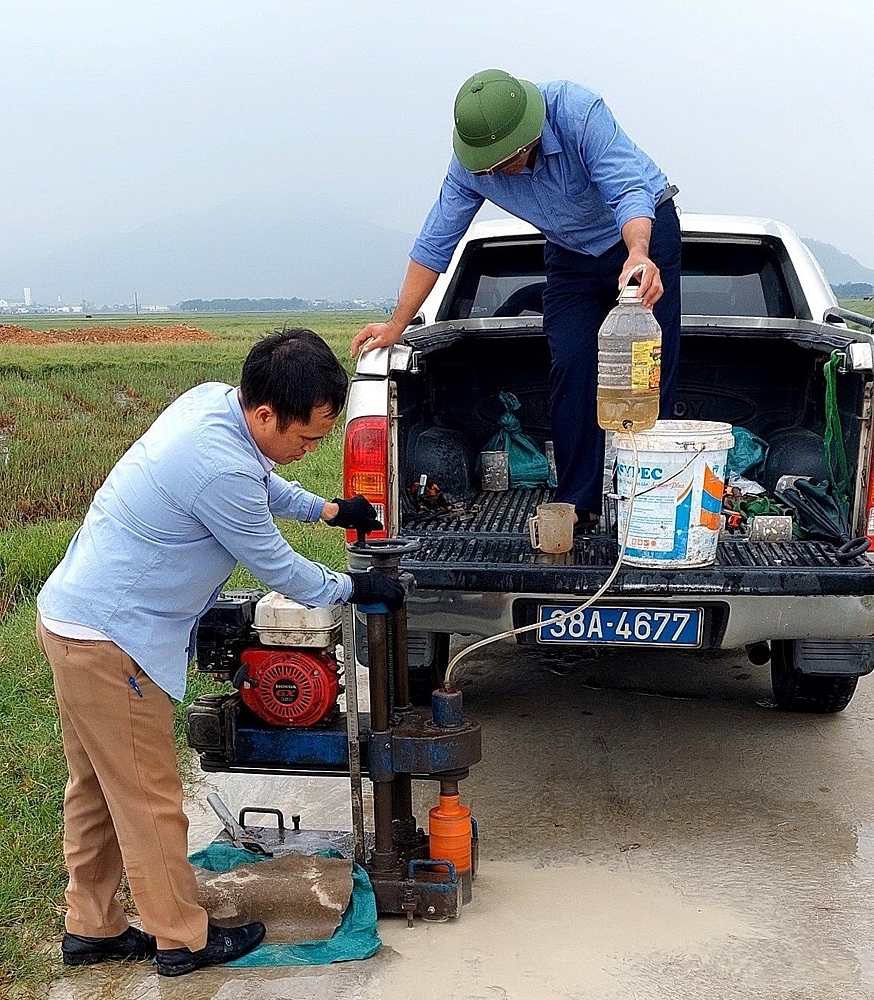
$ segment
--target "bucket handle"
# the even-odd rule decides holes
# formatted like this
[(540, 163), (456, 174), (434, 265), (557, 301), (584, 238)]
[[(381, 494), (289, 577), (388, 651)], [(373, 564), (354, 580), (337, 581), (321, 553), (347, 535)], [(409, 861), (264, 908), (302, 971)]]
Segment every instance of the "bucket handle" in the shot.
[[(638, 498), (663, 486), (673, 481), (685, 472), (707, 449), (706, 445), (692, 453), (687, 463), (665, 480), (660, 480), (651, 487), (640, 491), (636, 492), (635, 496)], [(627, 498), (617, 493), (614, 497), (619, 500), (626, 500)]]
[(637, 492), (636, 497), (642, 496), (657, 489), (674, 480), (684, 473), (695, 461), (699, 457), (707, 450), (706, 445), (693, 453), (689, 461), (676, 472), (666, 479), (662, 480), (645, 490)]

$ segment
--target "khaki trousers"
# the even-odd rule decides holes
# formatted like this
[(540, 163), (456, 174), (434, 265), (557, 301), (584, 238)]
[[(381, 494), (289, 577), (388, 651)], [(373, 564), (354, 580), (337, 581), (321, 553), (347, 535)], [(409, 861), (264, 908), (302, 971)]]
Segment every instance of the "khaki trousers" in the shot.
[(156, 936), (158, 948), (203, 948), (206, 942), (207, 912), (197, 904), (197, 888), (193, 870), (187, 859), (188, 820), (182, 808), (182, 786), (178, 771), (173, 726), (173, 707), (170, 697), (152, 681), (126, 653), (112, 642), (68, 639), (47, 631), (37, 616), (38, 644), (51, 665), (69, 774), (64, 800), (64, 853), (68, 873), (66, 929), (71, 933), (93, 937), (115, 936), (128, 928), (127, 918), (116, 896), (124, 869), (145, 931)]

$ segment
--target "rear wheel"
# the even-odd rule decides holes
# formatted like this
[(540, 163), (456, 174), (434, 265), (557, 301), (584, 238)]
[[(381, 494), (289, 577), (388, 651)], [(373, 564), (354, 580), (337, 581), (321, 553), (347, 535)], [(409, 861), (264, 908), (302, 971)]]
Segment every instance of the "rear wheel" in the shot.
[(782, 709), (793, 711), (821, 713), (836, 713), (845, 709), (853, 697), (857, 686), (858, 675), (810, 675), (802, 673), (796, 663), (796, 642), (792, 640), (774, 640), (771, 644), (771, 673), (773, 693), (778, 706)]
[(413, 705), (424, 706), (430, 705), (432, 692), (443, 683), (449, 660), (449, 653), (450, 633), (433, 633), (433, 651), (429, 661), (423, 664), (410, 666), (409, 671), (410, 700)]

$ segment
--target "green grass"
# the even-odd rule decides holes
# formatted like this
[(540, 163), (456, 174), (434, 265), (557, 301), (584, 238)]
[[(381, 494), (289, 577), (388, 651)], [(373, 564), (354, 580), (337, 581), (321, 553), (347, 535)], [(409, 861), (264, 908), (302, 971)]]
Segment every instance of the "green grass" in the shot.
[[(48, 982), (62, 971), (56, 949), (63, 917), (62, 800), (66, 774), (49, 669), (36, 645), (33, 632), (36, 592), (63, 554), (94, 493), (116, 460), (167, 404), (192, 385), (212, 379), (236, 383), (244, 356), (257, 337), (281, 325), (309, 327), (323, 336), (348, 366), (348, 340), (372, 316), (318, 313), (229, 316), (140, 317), (138, 321), (153, 325), (183, 322), (205, 329), (217, 338), (211, 342), (149, 345), (64, 345), (39, 347), (3, 345), (0, 363), (0, 611), (0, 718), (0, 842), (5, 846), (0, 859), (0, 997), (43, 997)], [(279, 471), (328, 499), (339, 494), (342, 434), (339, 426), (312, 456)], [(280, 528), (298, 552), (339, 569), (344, 561), (343, 533), (325, 526), (280, 522)], [(21, 322), (32, 329), (131, 324), (134, 318), (53, 318)], [(210, 679), (192, 674), (186, 700), (216, 687)], [(232, 587), (257, 583), (239, 567), (230, 583)], [(189, 764), (181, 738), (182, 705), (176, 713), (183, 772)]]
[(33, 605), (28, 602), (4, 617), (0, 629), (0, 655), (6, 665), (0, 685), (0, 713), (4, 721), (0, 736), (0, 795), (4, 804), (0, 814), (0, 837), (4, 846), (0, 870), (0, 996), (38, 995), (37, 990), (57, 969), (57, 957), (46, 953), (45, 944), (60, 932), (65, 878), (61, 850), (61, 811), (66, 772), (52, 691), (50, 670), (37, 648), (33, 633)]
[(852, 299), (841, 299), (840, 304), (843, 308), (874, 318), (874, 300)]

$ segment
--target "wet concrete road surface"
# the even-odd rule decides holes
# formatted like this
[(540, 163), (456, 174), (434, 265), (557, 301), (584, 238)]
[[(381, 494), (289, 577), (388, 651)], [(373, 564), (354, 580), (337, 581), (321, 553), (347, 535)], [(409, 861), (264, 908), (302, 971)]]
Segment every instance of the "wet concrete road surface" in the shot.
[[(864, 678), (850, 707), (837, 716), (801, 716), (772, 710), (767, 669), (752, 667), (742, 654), (602, 653), (596, 657), (492, 646), (461, 662), (456, 678), (465, 692), (465, 710), (483, 723), (484, 758), (461, 788), (481, 827), (481, 862), (472, 902), (456, 922), (407, 927), (400, 918), (381, 919), (382, 951), (366, 962), (321, 967), (266, 970), (207, 970), (176, 980), (159, 980), (148, 967), (85, 970), (58, 981), (52, 1000), (93, 1000), (110, 996), (138, 1000), (401, 1000), (609, 1000), (712, 998), (783, 1000), (852, 1000), (874, 996), (874, 681)], [(244, 805), (271, 805), (302, 814), (304, 826), (349, 829), (347, 784), (339, 780), (210, 776), (191, 790), (192, 846), (203, 846), (219, 829), (204, 799), (217, 786), (234, 812)], [(437, 794), (426, 784), (416, 790), (420, 824)]]

